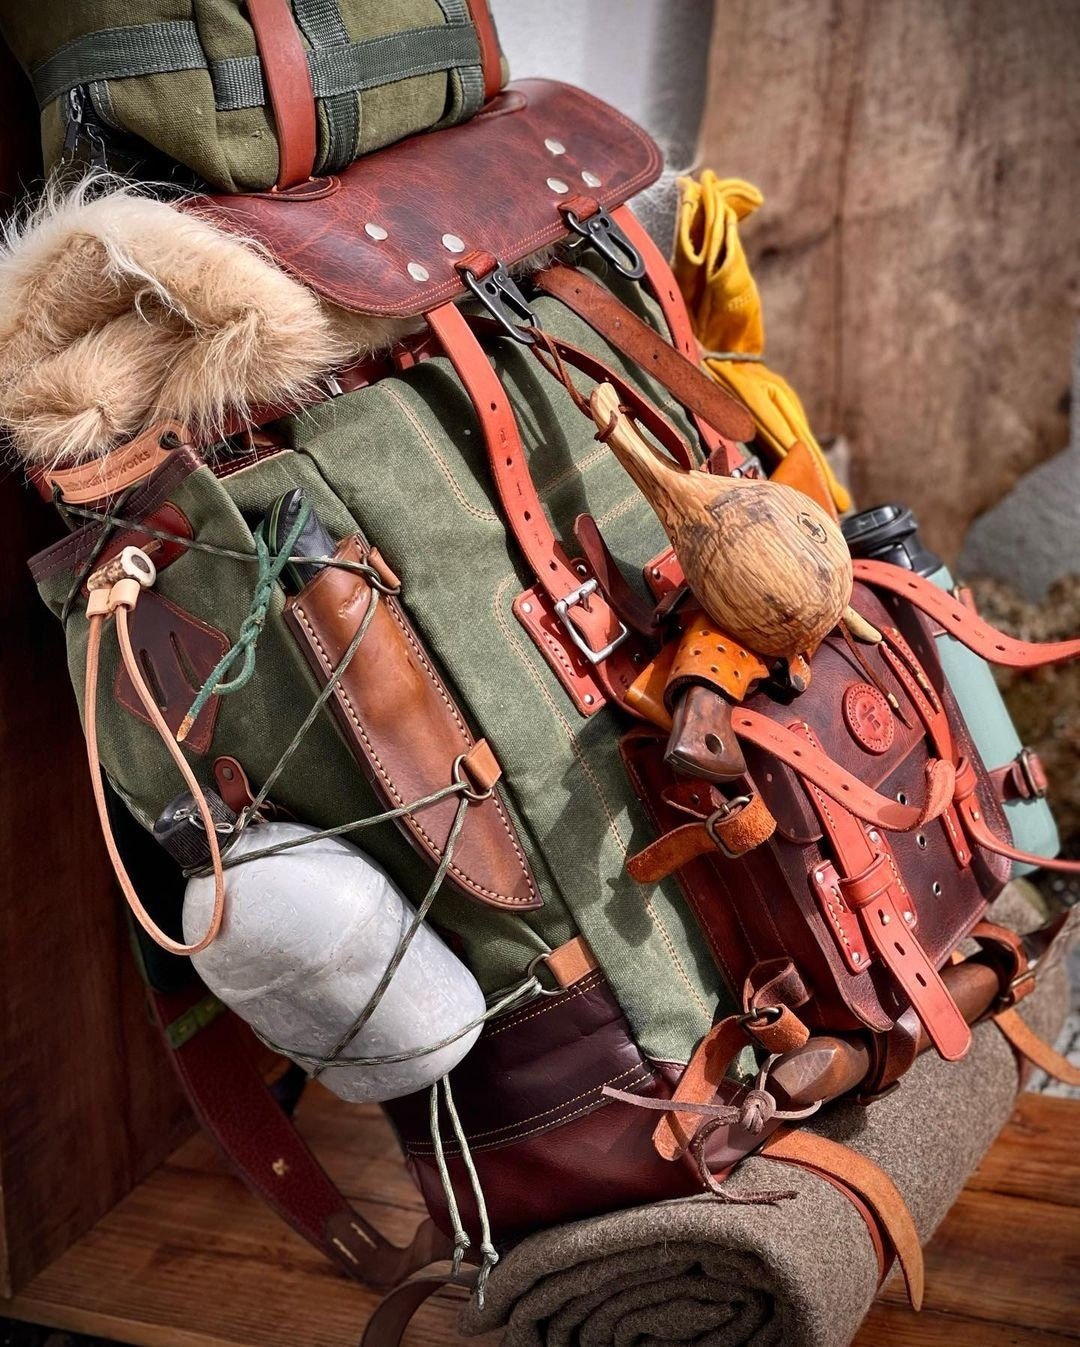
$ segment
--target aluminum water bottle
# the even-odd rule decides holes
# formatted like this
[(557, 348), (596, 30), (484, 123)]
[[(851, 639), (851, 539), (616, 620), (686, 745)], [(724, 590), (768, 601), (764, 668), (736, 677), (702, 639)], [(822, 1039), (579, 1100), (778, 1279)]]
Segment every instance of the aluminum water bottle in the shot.
[[(938, 655), (946, 677), (984, 764), (991, 770), (1008, 765), (1022, 752), (1022, 745), (989, 665), (955, 638), (945, 632), (937, 637)], [(940, 588), (952, 594), (956, 583), (942, 560), (926, 548), (919, 537), (917, 524), (910, 510), (890, 503), (867, 510), (846, 519), (842, 526), (853, 556), (884, 561), (922, 575)], [(1045, 799), (1040, 797), (1005, 801), (1004, 808), (1017, 848), (1051, 859), (1059, 854), (1060, 840), (1055, 821)], [(1032, 872), (1033, 866), (1016, 863), (1013, 868), (1014, 877)]]
[[(268, 1042), (311, 1071), (317, 1059), (329, 1055), (366, 1006), (415, 913), (384, 871), (356, 847), (341, 838), (322, 838), (293, 849), (227, 868), (224, 918), (217, 938), (192, 960), (205, 984)], [(461, 1033), (448, 1046), (397, 1062), (330, 1066), (319, 1075), (328, 1088), (350, 1102), (385, 1101), (426, 1088), (453, 1068), (475, 1044), (481, 1025), (460, 1033), (485, 1013), (485, 997), (471, 972), (426, 924), (420, 926), (371, 1019), (340, 1055), (344, 1058), (375, 1058), (418, 1051)], [(155, 834), (186, 869), (199, 864), (196, 848), (209, 855), (189, 794), (172, 802), (155, 825)], [(317, 830), (292, 821), (251, 823), (224, 852), (228, 860), (309, 835)], [(192, 942), (207, 928), (213, 904), (214, 882), (212, 874), (189, 879), (182, 910), (185, 938)], [(211, 800), (216, 816), (232, 815), (221, 800)]]

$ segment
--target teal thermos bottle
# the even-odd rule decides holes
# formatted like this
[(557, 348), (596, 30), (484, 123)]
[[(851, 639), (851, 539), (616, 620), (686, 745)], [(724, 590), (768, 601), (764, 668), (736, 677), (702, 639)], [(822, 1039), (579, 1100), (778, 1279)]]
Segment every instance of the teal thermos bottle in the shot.
[[(953, 637), (943, 632), (937, 639), (940, 663), (984, 763), (990, 771), (1016, 761), (1024, 749), (988, 664)], [(864, 511), (845, 519), (842, 527), (853, 557), (882, 560), (920, 574), (945, 591), (954, 592), (956, 582), (941, 559), (927, 549), (919, 537), (917, 522), (909, 509), (890, 503)], [(1054, 819), (1044, 797), (1007, 800), (1004, 807), (1016, 847), (1050, 859), (1058, 854), (1061, 842)], [(1014, 865), (1014, 877), (1031, 872), (1032, 866)]]

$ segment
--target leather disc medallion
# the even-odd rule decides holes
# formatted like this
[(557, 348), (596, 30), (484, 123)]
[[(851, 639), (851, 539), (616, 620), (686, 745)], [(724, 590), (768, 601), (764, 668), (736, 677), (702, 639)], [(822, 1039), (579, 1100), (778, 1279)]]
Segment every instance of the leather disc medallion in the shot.
[(895, 731), (895, 722), (892, 711), (883, 695), (869, 683), (859, 682), (848, 687), (843, 697), (843, 712), (846, 725), (855, 739), (871, 753), (878, 754), (886, 752), (893, 742)]

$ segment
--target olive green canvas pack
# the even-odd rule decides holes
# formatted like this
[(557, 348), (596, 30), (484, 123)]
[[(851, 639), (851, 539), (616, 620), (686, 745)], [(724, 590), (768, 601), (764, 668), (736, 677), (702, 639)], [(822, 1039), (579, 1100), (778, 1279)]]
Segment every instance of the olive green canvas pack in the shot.
[[(44, 160), (47, 170), (63, 158), (122, 170), (138, 162), (155, 170), (158, 155), (185, 166), (207, 185), (228, 192), (270, 189), (278, 175), (278, 146), (254, 35), (243, 6), (231, 0), (88, 0), (75, 4), (63, 0), (1, 0), (0, 32), (29, 75), (41, 111)], [(464, 0), (293, 0), (293, 14), (307, 53), (318, 114), (317, 174), (337, 172), (362, 155), (417, 132), (463, 121), (479, 110), (485, 95), (478, 36)]]
[[(610, 708), (584, 719), (510, 609), (531, 581), (503, 522), (474, 408), (446, 359), (431, 359), (351, 394), (341, 395), (290, 419), (283, 427), (292, 448), (222, 477), (201, 466), (170, 495), (202, 542), (252, 554), (252, 527), (285, 491), (300, 485), (335, 539), (360, 529), (404, 582), (401, 601), (467, 716), (493, 746), (505, 774), (500, 785), (545, 903), (526, 917), (479, 906), (444, 886), (430, 920), (457, 935), (486, 993), (517, 984), (536, 957), (581, 932), (593, 950), (643, 1050), (656, 1060), (685, 1061), (730, 997), (695, 922), (672, 883), (641, 888), (624, 871), (625, 856), (651, 835), (619, 756), (617, 726)], [(534, 481), (559, 537), (570, 538), (577, 514), (591, 512), (627, 575), (633, 576), (666, 545), (658, 522), (643, 497), (563, 389), (516, 343), (501, 340), (489, 348), (522, 431)], [(211, 751), (191, 764), (208, 785), (212, 759), (224, 752), (242, 761), (256, 789), (272, 768), (316, 696), (317, 686), (282, 615), (285, 599), (279, 588), (258, 645), (255, 675), (245, 689), (221, 698)], [(315, 826), (330, 827), (382, 812), (331, 717), (320, 716), (273, 790), (274, 800)], [(118, 665), (115, 641), (103, 643), (100, 754), (112, 783), (147, 827), (182, 786), (155, 732), (108, 695)], [(251, 601), (253, 566), (191, 549), (159, 573), (156, 591), (235, 640)], [(553, 299), (541, 297), (534, 306), (545, 330), (596, 353), (683, 426), (683, 414), (668, 395)], [(416, 902), (427, 888), (431, 873), (391, 823), (367, 830), (357, 840)], [(82, 689), (87, 625), (77, 603), (66, 624), (70, 671), (75, 688)], [(73, 580), (66, 570), (40, 584), (45, 601), (58, 614)], [(656, 313), (637, 287), (604, 279), (626, 304), (652, 319)]]

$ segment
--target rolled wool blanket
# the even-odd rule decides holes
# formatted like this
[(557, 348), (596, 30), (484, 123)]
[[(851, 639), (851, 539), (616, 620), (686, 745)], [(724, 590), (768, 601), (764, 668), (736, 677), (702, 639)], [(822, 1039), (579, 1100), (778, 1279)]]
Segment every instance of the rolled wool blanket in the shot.
[[(791, 1165), (757, 1156), (744, 1162), (726, 1185), (732, 1192), (791, 1190), (796, 1196), (773, 1205), (726, 1205), (706, 1195), (606, 1215), (532, 1235), (507, 1254), (491, 1275), (482, 1312), (470, 1301), (459, 1324), (466, 1336), (504, 1328), (503, 1347), (650, 1347), (653, 1343), (694, 1347), (847, 1347), (878, 1290), (878, 1264), (865, 1224), (849, 1201), (827, 1181)], [(997, 1027), (987, 1022), (976, 1029), (971, 1053), (960, 1063), (946, 1063), (930, 1052), (918, 1061), (894, 1092), (869, 1107), (841, 1103), (805, 1126), (868, 1156), (889, 1174), (905, 1198), (922, 1241), (927, 1242), (1012, 1111), (1019, 1080), (1016, 1057)], [(1063, 1023), (1067, 999), (1066, 973), (1060, 961), (1019, 1008), (1034, 1030), (1052, 1041)], [(995, 921), (1031, 930), (1039, 921), (1014, 885), (995, 904)]]

